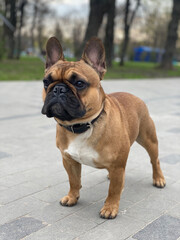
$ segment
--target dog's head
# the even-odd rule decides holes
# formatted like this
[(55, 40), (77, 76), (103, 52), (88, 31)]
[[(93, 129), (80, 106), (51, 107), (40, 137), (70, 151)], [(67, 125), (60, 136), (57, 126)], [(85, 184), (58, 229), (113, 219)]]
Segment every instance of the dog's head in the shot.
[(101, 110), (105, 95), (100, 83), (100, 81), (103, 77), (106, 71), (105, 58), (105, 51), (102, 42), (97, 38), (92, 38), (86, 45), (80, 61), (74, 62), (69, 62), (64, 59), (62, 48), (58, 40), (54, 36), (48, 40), (46, 47), (46, 68), (43, 83), (44, 81), (43, 95), (44, 105), (42, 109), (42, 114), (44, 114), (48, 117), (54, 117), (62, 123), (82, 122), (90, 118), (95, 115)]

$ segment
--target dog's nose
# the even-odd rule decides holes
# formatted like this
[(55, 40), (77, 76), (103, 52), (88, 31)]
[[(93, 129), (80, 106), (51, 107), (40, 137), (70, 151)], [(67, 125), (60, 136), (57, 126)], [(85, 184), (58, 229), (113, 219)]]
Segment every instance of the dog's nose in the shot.
[(53, 92), (55, 96), (59, 96), (60, 94), (68, 92), (68, 87), (67, 87), (64, 85), (58, 84), (60, 85), (56, 85), (53, 90)]

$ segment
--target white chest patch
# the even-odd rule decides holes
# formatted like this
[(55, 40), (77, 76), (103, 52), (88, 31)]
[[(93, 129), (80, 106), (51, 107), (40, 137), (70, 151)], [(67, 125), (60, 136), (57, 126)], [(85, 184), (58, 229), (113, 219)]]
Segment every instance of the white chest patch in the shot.
[(64, 152), (69, 154), (74, 160), (82, 164), (88, 165), (89, 166), (96, 167), (93, 160), (99, 159), (98, 158), (98, 153), (90, 146), (87, 143), (88, 138), (91, 136), (92, 132), (93, 129), (91, 128), (84, 133), (80, 134), (69, 144), (68, 149), (64, 150)]

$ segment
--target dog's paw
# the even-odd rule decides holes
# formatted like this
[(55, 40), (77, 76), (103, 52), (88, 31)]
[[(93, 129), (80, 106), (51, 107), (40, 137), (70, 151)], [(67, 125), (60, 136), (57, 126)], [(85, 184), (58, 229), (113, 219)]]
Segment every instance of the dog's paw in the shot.
[(100, 217), (106, 219), (113, 219), (117, 216), (118, 212), (118, 206), (114, 204), (110, 205), (111, 204), (106, 205), (106, 203), (101, 210), (100, 213)]
[(71, 197), (67, 195), (68, 196), (63, 197), (60, 201), (60, 203), (62, 206), (66, 206), (70, 207), (76, 205), (79, 197), (75, 198), (76, 197)]
[(158, 177), (160, 178), (153, 179), (153, 185), (158, 188), (164, 188), (166, 186), (166, 182), (164, 178), (162, 177)]

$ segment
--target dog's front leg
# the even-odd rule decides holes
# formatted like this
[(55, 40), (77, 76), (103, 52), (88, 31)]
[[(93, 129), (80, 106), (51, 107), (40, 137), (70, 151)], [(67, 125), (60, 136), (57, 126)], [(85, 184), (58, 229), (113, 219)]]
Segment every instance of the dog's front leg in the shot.
[(125, 168), (123, 167), (119, 167), (117, 168), (113, 168), (109, 170), (109, 174), (110, 182), (108, 196), (103, 207), (100, 212), (100, 217), (107, 219), (112, 219), (116, 217), (118, 213), (120, 197), (122, 191), (124, 187), (125, 172)]
[(81, 187), (81, 164), (80, 164), (72, 159), (70, 158), (63, 158), (63, 164), (67, 172), (69, 179), (70, 189), (68, 195), (63, 197), (60, 201), (60, 204), (64, 206), (72, 206), (76, 204), (79, 198), (79, 191)]

